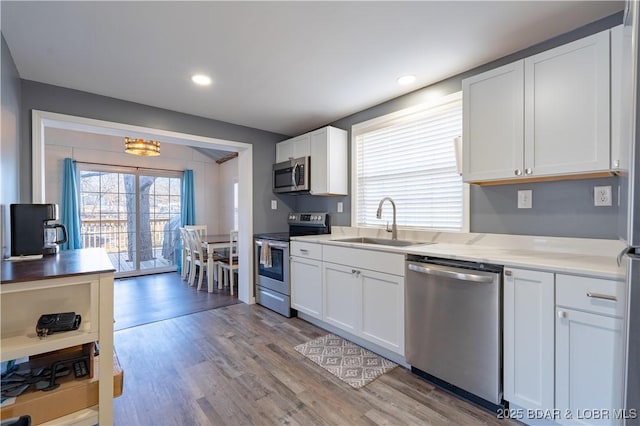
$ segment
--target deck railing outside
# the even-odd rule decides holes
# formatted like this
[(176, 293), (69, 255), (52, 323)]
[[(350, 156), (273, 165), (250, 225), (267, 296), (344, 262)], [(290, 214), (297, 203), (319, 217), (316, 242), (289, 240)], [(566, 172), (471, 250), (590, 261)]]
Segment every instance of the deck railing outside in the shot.
[[(127, 224), (127, 220), (111, 219), (105, 220), (95, 219), (81, 220), (81, 229), (82, 247), (87, 248), (102, 247), (109, 253), (127, 251), (129, 232)], [(166, 229), (166, 225), (170, 219), (152, 219), (151, 224), (152, 242), (154, 250), (163, 247)]]

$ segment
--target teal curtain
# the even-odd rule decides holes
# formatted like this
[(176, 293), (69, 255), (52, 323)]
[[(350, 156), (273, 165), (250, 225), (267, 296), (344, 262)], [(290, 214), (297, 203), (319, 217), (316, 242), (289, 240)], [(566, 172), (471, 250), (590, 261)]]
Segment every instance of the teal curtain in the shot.
[(195, 194), (194, 185), (193, 170), (185, 170), (183, 175), (182, 188), (181, 213), (181, 226), (190, 225), (195, 225)]
[(68, 239), (66, 243), (61, 244), (61, 250), (69, 250), (82, 248), (80, 229), (80, 216), (78, 182), (76, 166), (75, 162), (70, 158), (65, 158), (64, 163), (63, 186), (61, 216), (61, 223), (66, 226)]
[[(181, 206), (181, 227), (188, 225), (195, 225), (195, 194), (193, 172), (194, 171), (189, 169), (184, 171), (182, 183)], [(180, 255), (178, 259), (177, 266), (178, 273), (181, 273), (182, 259), (182, 250), (179, 250)]]

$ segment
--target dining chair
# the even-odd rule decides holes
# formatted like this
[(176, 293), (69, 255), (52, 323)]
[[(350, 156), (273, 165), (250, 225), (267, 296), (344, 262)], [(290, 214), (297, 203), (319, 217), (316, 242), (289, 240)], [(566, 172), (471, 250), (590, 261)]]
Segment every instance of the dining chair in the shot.
[(195, 276), (198, 272), (198, 283), (197, 290), (201, 290), (203, 279), (205, 272), (208, 273), (207, 268), (208, 263), (207, 260), (207, 255), (202, 243), (200, 235), (196, 229), (186, 229), (191, 249), (191, 265), (189, 277), (189, 285), (193, 286), (195, 282)]
[(234, 275), (238, 268), (238, 231), (232, 230), (230, 233), (228, 255), (224, 258), (217, 260), (218, 270), (218, 280), (222, 279), (226, 285), (227, 281), (229, 282), (230, 290), (230, 294), (234, 296)]
[(190, 271), (192, 259), (191, 244), (186, 229), (181, 226), (179, 229), (182, 240), (182, 251), (181, 276), (183, 280), (185, 280)]
[(207, 229), (207, 225), (186, 225), (184, 229), (188, 229), (197, 231), (201, 239), (206, 235), (208, 234)]

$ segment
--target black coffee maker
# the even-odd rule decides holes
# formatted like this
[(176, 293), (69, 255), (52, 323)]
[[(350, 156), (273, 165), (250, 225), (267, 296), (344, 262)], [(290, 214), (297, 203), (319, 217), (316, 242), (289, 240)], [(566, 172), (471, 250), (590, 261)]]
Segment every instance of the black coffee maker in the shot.
[(58, 253), (59, 245), (67, 241), (67, 231), (64, 225), (49, 222), (58, 220), (58, 204), (10, 204), (11, 256), (34, 255), (42, 254), (45, 255)]

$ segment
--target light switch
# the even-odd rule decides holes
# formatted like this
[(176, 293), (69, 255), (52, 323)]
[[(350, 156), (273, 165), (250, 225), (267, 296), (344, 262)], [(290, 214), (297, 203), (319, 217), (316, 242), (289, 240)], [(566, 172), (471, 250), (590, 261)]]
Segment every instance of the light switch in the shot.
[(521, 209), (528, 208), (532, 208), (532, 190), (519, 190), (518, 193), (518, 208)]
[(342, 213), (343, 211), (343, 202), (337, 202), (337, 211), (338, 213)]
[(273, 210), (277, 210), (277, 200), (271, 200), (271, 209)]

